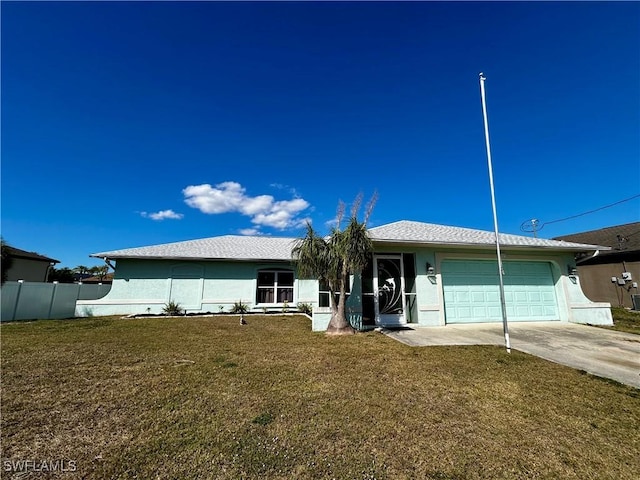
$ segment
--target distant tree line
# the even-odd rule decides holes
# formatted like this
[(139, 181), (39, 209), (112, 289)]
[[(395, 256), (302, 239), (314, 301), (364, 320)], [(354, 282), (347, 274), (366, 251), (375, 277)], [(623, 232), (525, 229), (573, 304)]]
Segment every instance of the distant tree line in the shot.
[(107, 265), (88, 267), (83, 265), (79, 265), (73, 269), (66, 267), (57, 269), (54, 267), (51, 268), (48, 278), (48, 282), (52, 282), (56, 281), (60, 283), (73, 283), (77, 281), (81, 281), (90, 276), (98, 277), (100, 281), (104, 280), (108, 272), (109, 268)]

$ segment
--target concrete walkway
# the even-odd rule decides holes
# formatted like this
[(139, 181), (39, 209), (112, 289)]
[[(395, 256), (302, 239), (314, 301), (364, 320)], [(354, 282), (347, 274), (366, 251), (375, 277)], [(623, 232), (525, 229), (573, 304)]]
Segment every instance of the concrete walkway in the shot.
[[(609, 378), (640, 389), (640, 336), (582, 325), (558, 322), (514, 322), (509, 324), (511, 348), (602, 377)], [(411, 346), (482, 345), (497, 345), (504, 346), (502, 323), (460, 324), (441, 327), (412, 327), (404, 330), (391, 330), (383, 329), (383, 333), (399, 341)]]

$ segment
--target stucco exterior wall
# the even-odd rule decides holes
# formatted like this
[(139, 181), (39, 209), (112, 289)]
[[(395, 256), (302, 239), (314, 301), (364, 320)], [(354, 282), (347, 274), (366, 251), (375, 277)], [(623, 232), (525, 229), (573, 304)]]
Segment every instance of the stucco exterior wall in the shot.
[[(281, 309), (283, 305), (262, 305), (256, 303), (257, 275), (260, 269), (293, 269), (292, 264), (285, 262), (176, 261), (166, 260), (142, 260), (124, 259), (118, 261), (112, 288), (108, 295), (98, 300), (77, 301), (76, 312), (78, 316), (159, 313), (170, 299), (177, 302), (189, 313), (229, 311), (235, 302), (243, 302), (255, 311)], [(495, 259), (495, 253), (485, 249), (474, 250), (388, 247), (383, 253), (411, 253), (415, 259), (415, 310), (411, 321), (417, 326), (442, 326), (446, 323), (441, 271), (442, 262), (451, 259), (467, 259), (472, 260)], [(582, 292), (580, 276), (569, 276), (568, 267), (573, 264), (573, 255), (540, 251), (504, 252), (504, 259), (547, 262), (551, 265), (560, 321), (593, 324), (613, 324), (608, 303), (590, 301)], [(317, 281), (294, 279), (294, 299), (288, 307), (294, 309), (299, 301), (313, 306), (312, 330), (321, 331), (326, 329), (331, 315), (330, 308), (318, 308), (319, 287)], [(362, 285), (360, 275), (351, 276), (351, 292), (347, 301), (347, 315), (355, 326), (362, 321)], [(435, 275), (428, 274), (428, 266), (435, 267)]]
[[(595, 325), (612, 325), (613, 321), (609, 303), (593, 302), (587, 298), (582, 290), (578, 276), (569, 276), (569, 266), (575, 266), (573, 254), (553, 253), (538, 250), (526, 251), (507, 251), (502, 252), (503, 261), (515, 260), (522, 261), (533, 261), (550, 262), (558, 307), (559, 321)], [(480, 251), (460, 253), (453, 250), (442, 250), (436, 252), (436, 268), (439, 272), (443, 260), (450, 259), (468, 259), (472, 260), (485, 259), (495, 259), (495, 252)], [(445, 325), (443, 292), (441, 286), (439, 289), (440, 321), (437, 325)], [(441, 284), (441, 278), (438, 274), (437, 283)]]
[(23, 280), (26, 282), (46, 282), (49, 269), (50, 263), (46, 261), (14, 257), (11, 268), (7, 272), (7, 281), (12, 281)]
[(434, 251), (425, 249), (421, 249), (416, 252), (416, 291), (417, 297), (418, 325), (431, 326), (444, 325), (444, 306), (441, 291), (441, 282), (438, 274), (433, 275), (429, 275), (427, 271), (427, 263), (435, 268), (436, 264), (436, 255)]
[[(171, 300), (178, 302), (187, 312), (210, 312), (229, 311), (235, 302), (243, 302), (256, 311), (262, 311), (264, 306), (256, 303), (257, 271), (263, 269), (293, 269), (290, 263), (229, 262), (219, 261), (187, 261), (122, 259), (117, 261), (116, 270), (111, 290), (108, 295), (101, 299), (93, 301), (78, 301), (76, 312), (78, 316), (96, 315), (142, 314), (146, 313), (159, 314), (167, 302)], [(293, 310), (299, 301), (309, 301), (313, 296), (317, 305), (317, 282), (313, 280), (296, 280), (294, 282), (294, 301), (288, 306)], [(283, 307), (275, 304), (266, 306), (269, 310)]]
[[(631, 294), (635, 294), (640, 293), (637, 288), (632, 287), (633, 282), (640, 282), (640, 262), (618, 262), (616, 263), (578, 266), (578, 274), (582, 288), (586, 296), (591, 300), (597, 302), (607, 302), (614, 306), (621, 306), (632, 308)], [(633, 280), (622, 287), (611, 281), (612, 277), (620, 278), (625, 270), (625, 266), (627, 271), (631, 273)]]
[[(441, 266), (443, 261), (453, 259), (484, 260), (495, 259), (495, 251), (480, 249), (462, 251), (459, 249), (410, 248), (390, 246), (380, 250), (386, 253), (409, 253), (415, 255), (417, 318), (413, 323), (418, 326), (442, 326), (446, 325), (444, 298), (442, 283)], [(612, 325), (612, 320), (609, 303), (593, 302), (585, 296), (582, 290), (579, 277), (569, 276), (569, 266), (575, 265), (572, 252), (566, 254), (534, 250), (503, 251), (503, 260), (537, 261), (550, 263), (551, 267), (560, 321), (596, 325)], [(318, 331), (326, 330), (330, 317), (330, 311), (326, 309), (313, 312), (313, 330)], [(351, 307), (347, 311), (353, 316), (362, 310), (357, 303), (357, 282), (353, 282), (356, 288), (350, 297)], [(434, 267), (435, 275), (428, 274), (428, 266)]]

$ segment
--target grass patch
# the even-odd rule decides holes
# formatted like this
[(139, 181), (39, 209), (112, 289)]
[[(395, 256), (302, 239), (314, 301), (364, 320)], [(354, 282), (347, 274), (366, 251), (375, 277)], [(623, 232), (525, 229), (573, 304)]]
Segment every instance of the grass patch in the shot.
[(632, 387), (602, 381), (574, 370), (516, 351), (508, 354), (498, 346), (412, 348), (374, 332), (334, 339), (310, 331), (308, 317), (253, 316), (249, 325), (239, 326), (236, 317), (219, 316), (211, 318), (106, 318), (2, 324), (2, 459), (75, 460), (78, 470), (64, 478), (274, 478), (328, 478), (351, 479), (417, 478), (434, 479), (598, 478), (635, 479), (640, 468), (640, 400)]
[(273, 422), (273, 418), (274, 419), (272, 414), (268, 412), (259, 415), (252, 420), (252, 423), (265, 426)]
[(621, 307), (613, 307), (611, 308), (614, 325), (612, 326), (602, 327), (612, 330), (640, 335), (640, 312), (628, 310)]

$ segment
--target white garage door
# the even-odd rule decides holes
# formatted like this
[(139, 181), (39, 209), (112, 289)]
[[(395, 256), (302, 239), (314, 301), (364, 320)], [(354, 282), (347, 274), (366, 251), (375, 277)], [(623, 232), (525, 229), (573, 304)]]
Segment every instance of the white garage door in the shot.
[[(499, 290), (499, 280), (496, 261), (462, 260), (447, 260), (442, 262), (441, 269), (444, 295), (446, 323), (502, 322), (502, 317)], [(504, 273), (505, 298), (507, 310), (508, 321), (544, 321), (559, 320), (559, 316), (551, 265), (547, 262), (503, 261)]]

